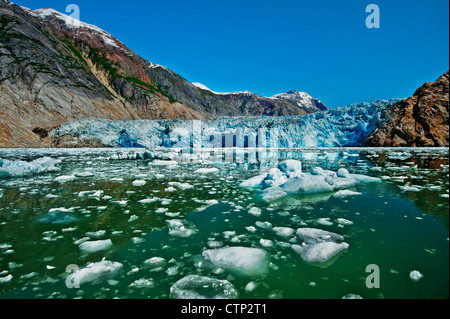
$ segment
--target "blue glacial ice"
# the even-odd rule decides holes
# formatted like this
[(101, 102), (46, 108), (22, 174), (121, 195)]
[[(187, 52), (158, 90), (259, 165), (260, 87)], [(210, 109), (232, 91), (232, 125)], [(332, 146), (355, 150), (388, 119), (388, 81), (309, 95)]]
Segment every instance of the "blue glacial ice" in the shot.
[(195, 148), (250, 147), (275, 147), (288, 148), (311, 147), (346, 147), (359, 146), (370, 133), (377, 127), (387, 106), (399, 100), (392, 99), (360, 103), (302, 116), (274, 117), (263, 116), (259, 117), (226, 117), (205, 121), (160, 120), (116, 121), (101, 119), (87, 119), (65, 124), (57, 128), (49, 134), (53, 137), (62, 137), (68, 135), (76, 135), (81, 140), (95, 140), (108, 147), (133, 147), (153, 149), (160, 148)]

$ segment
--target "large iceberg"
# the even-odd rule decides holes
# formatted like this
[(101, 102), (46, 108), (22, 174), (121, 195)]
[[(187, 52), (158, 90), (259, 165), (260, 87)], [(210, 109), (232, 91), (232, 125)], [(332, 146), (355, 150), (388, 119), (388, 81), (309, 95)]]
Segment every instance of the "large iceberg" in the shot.
[(325, 111), (301, 116), (294, 116), (272, 117), (268, 116), (248, 117), (225, 117), (204, 121), (158, 120), (118, 121), (102, 119), (88, 119), (64, 124), (51, 131), (49, 136), (56, 138), (68, 135), (76, 136), (81, 140), (94, 140), (106, 146), (113, 147), (139, 147), (152, 149), (157, 148), (189, 148), (193, 150), (200, 148), (247, 147), (293, 148), (304, 147), (336, 147), (359, 146), (372, 131), (378, 126), (387, 106), (399, 100), (397, 99), (379, 100), (367, 103), (354, 104)]
[(267, 251), (258, 248), (238, 247), (225, 247), (216, 249), (206, 250), (202, 254), (205, 259), (210, 261), (215, 265), (219, 267), (241, 275), (254, 276), (262, 275), (267, 273), (269, 263)]
[(350, 174), (346, 169), (342, 168), (336, 172), (316, 167), (309, 172), (303, 173), (301, 167), (301, 162), (294, 160), (287, 160), (279, 164), (277, 168), (272, 168), (268, 173), (256, 176), (244, 181), (239, 185), (242, 187), (260, 187), (264, 189), (261, 193), (261, 198), (265, 201), (272, 201), (283, 197), (289, 194), (310, 194), (331, 192), (352, 187), (359, 182), (369, 182), (380, 181), (379, 178), (355, 174)]
[(93, 282), (97, 280), (109, 279), (117, 275), (124, 266), (118, 262), (114, 262), (103, 259), (102, 261), (94, 263), (90, 263), (86, 265), (86, 267), (79, 270), (72, 274), (70, 279), (75, 283), (78, 283), (81, 287), (84, 283)]
[(33, 175), (46, 172), (59, 171), (60, 169), (58, 165), (61, 163), (61, 160), (48, 157), (43, 157), (32, 161), (12, 160), (0, 159), (0, 178), (19, 177)]
[(232, 284), (226, 280), (221, 280), (213, 278), (196, 275), (189, 275), (174, 283), (170, 289), (170, 297), (174, 299), (234, 299), (238, 297), (238, 292)]

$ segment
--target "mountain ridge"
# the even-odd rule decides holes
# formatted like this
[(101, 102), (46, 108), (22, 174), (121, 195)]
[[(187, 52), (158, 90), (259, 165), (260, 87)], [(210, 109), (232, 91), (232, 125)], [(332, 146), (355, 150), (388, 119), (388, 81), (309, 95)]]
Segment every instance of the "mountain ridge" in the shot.
[(77, 28), (67, 24), (67, 16), (52, 9), (42, 9), (32, 10), (18, 6), (6, 0), (0, 0), (0, 33), (2, 37), (0, 44), (0, 134), (0, 147), (46, 147), (50, 145), (47, 135), (50, 130), (64, 123), (85, 118), (102, 118), (114, 120), (159, 119), (206, 119), (224, 116), (257, 116), (262, 115), (275, 116), (302, 115), (317, 111), (307, 107), (281, 99), (272, 99), (248, 92), (238, 92), (234, 94), (217, 94), (197, 87), (179, 75), (165, 67), (148, 61), (139, 56), (110, 34), (96, 26), (80, 22)]

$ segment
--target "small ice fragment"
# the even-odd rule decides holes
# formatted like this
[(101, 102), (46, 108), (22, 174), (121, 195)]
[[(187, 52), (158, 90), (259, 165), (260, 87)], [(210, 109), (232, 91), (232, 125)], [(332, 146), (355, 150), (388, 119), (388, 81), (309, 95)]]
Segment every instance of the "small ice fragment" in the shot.
[(274, 230), (276, 235), (279, 236), (284, 237), (288, 237), (292, 236), (295, 232), (295, 230), (289, 227), (274, 227), (273, 230)]
[(270, 229), (272, 228), (272, 224), (270, 222), (266, 221), (262, 222), (261, 221), (257, 221), (255, 222), (256, 226), (257, 226), (264, 229)]
[(152, 203), (157, 201), (160, 200), (159, 198), (155, 197), (151, 198), (148, 198), (140, 200), (137, 202), (144, 204)]
[(352, 293), (345, 295), (341, 298), (344, 299), (363, 299), (360, 295), (354, 294), (350, 294)]
[(361, 195), (362, 193), (349, 190), (340, 190), (333, 194), (334, 197), (342, 197), (354, 195)]
[(318, 223), (322, 225), (329, 226), (333, 225), (333, 222), (330, 221), (330, 218), (319, 218), (315, 221)]
[(135, 215), (132, 215), (128, 220), (128, 222), (132, 222), (138, 219), (139, 217)]
[(219, 171), (219, 169), (217, 168), (203, 168), (199, 169), (193, 172), (196, 173), (200, 174), (215, 173)]
[(144, 180), (136, 180), (132, 182), (132, 185), (135, 186), (142, 186), (146, 184), (146, 181)]
[(250, 214), (256, 216), (260, 216), (262, 211), (261, 210), (260, 208), (256, 207), (251, 207), (248, 212)]
[(76, 179), (76, 176), (72, 175), (68, 176), (66, 175), (62, 175), (64, 176), (59, 176), (55, 178), (55, 181), (60, 183), (64, 183), (70, 181), (72, 181)]
[(253, 281), (249, 282), (244, 288), (245, 292), (249, 293), (254, 291), (259, 285), (259, 284)]
[(423, 278), (423, 276), (419, 271), (415, 270), (410, 272), (410, 277), (413, 282), (417, 282)]

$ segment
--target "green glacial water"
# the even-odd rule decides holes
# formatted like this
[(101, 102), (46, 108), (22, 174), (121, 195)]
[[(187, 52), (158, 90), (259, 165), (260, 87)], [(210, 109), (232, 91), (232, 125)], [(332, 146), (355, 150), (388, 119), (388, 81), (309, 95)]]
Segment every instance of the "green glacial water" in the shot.
[[(335, 149), (330, 149), (264, 150), (232, 149), (181, 155), (173, 151), (157, 152), (163, 160), (151, 158), (138, 149), (41, 149), (0, 149), (0, 157), (5, 164), (29, 162), (48, 157), (56, 163), (54, 167), (40, 171), (26, 170), (13, 174), (0, 170), (0, 298), (179, 298), (175, 284), (185, 277), (187, 296), (193, 291), (207, 297), (270, 298), (323, 298), (340, 299), (351, 294), (365, 298), (449, 298), (449, 149)], [(310, 194), (292, 194), (273, 201), (261, 201), (261, 189), (240, 187), (241, 182), (265, 172), (287, 159), (300, 160), (304, 173), (316, 167), (334, 171), (345, 167), (349, 172), (381, 178), (379, 182), (359, 183), (350, 188), (351, 192), (329, 192)], [(295, 232), (301, 228), (314, 228), (342, 235), (348, 247), (329, 262), (312, 264), (302, 259), (292, 246), (302, 245), (302, 240)], [(256, 248), (265, 255), (252, 271), (242, 271), (233, 264), (219, 265), (206, 258), (204, 253), (226, 247), (239, 247), (241, 254), (236, 260), (260, 258), (247, 253), (243, 248)], [(372, 272), (366, 272), (367, 265), (377, 265), (379, 270), (379, 288), (368, 288), (365, 281)], [(84, 276), (77, 289), (74, 270)], [(423, 277), (416, 281), (410, 277), (412, 271), (418, 271)], [(207, 277), (217, 281), (208, 285)]]

